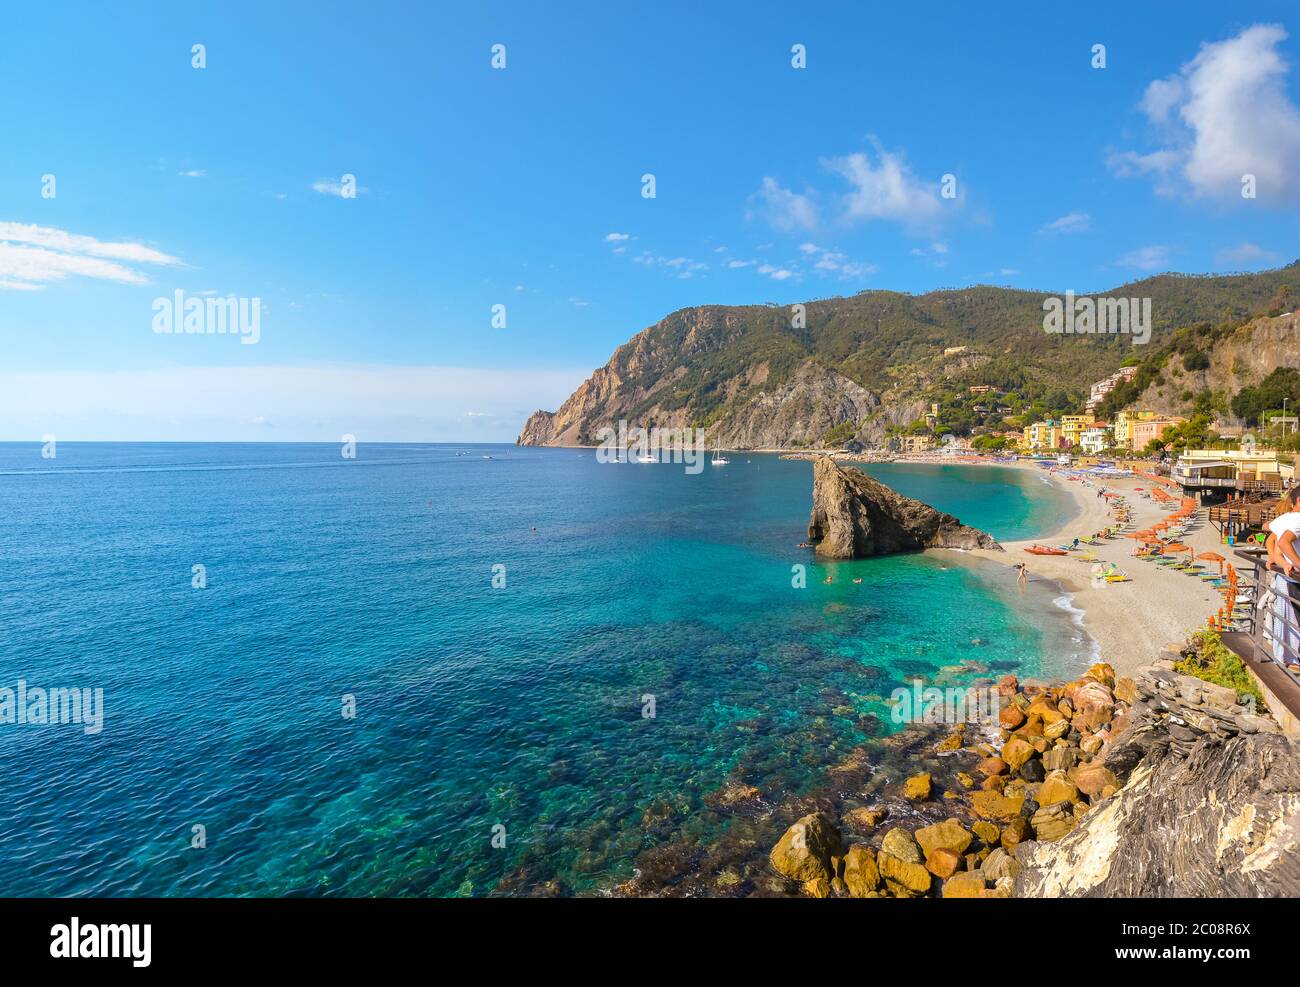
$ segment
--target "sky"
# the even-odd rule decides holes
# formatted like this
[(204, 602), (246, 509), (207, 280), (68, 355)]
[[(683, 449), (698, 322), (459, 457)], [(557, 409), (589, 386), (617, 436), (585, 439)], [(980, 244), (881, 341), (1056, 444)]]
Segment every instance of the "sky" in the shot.
[[(682, 306), (802, 301), (880, 288), (913, 292), (979, 283), (1096, 293), (1163, 270), (1197, 273), (1268, 269), (1296, 260), (1300, 217), (1300, 11), (1293, 3), (1049, 4), (885, 3), (314, 3), (59, 3), (12, 8), (0, 42), (0, 343), (0, 440), (338, 441), (512, 441), (533, 409), (553, 409), (622, 342)], [(182, 312), (221, 299), (257, 305), (256, 332), (162, 332), (168, 311)], [(1245, 174), (1254, 175), (1255, 197), (1242, 197)]]

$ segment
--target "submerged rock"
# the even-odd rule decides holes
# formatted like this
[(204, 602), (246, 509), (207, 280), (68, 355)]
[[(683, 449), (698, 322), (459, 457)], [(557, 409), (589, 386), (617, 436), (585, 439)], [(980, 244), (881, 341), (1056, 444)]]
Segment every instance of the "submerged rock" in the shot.
[(855, 558), (933, 548), (973, 549), (977, 548), (1002, 549), (991, 536), (919, 501), (904, 497), (860, 470), (841, 467), (829, 456), (816, 460), (814, 468), (813, 506), (807, 534), (818, 555), (830, 558)]

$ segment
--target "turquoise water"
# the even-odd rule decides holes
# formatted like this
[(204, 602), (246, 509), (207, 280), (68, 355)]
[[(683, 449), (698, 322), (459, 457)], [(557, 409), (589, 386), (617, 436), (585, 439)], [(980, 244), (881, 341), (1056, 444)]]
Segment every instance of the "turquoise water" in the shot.
[[(1045, 594), (1019, 597), (1008, 570), (928, 554), (817, 565), (804, 549), (812, 464), (744, 453), (695, 477), (672, 465), (598, 464), (592, 452), (491, 446), (363, 445), (350, 462), (332, 445), (59, 444), (57, 460), (41, 460), (38, 445), (0, 444), (0, 686), (103, 688), (104, 730), (87, 736), (78, 725), (0, 725), (0, 835), (7, 895), (435, 895), (605, 891), (651, 864), (666, 843), (691, 847), (691, 867), (738, 821), (717, 802), (726, 784), (754, 785), (763, 795), (744, 823), (760, 842), (776, 824), (764, 810), (825, 784), (825, 769), (891, 727), (882, 698), (917, 675), (1004, 673), (1051, 675), (1081, 659), (1077, 631)], [(1055, 528), (1068, 504), (1034, 474), (991, 467), (872, 466), (878, 478), (1006, 539)], [(792, 588), (794, 564), (808, 565), (807, 588)], [(206, 566), (207, 589), (191, 588), (193, 565)], [(194, 825), (205, 827), (206, 847), (191, 848)], [(355, 696), (356, 718), (341, 715), (344, 695)], [(492, 587), (496, 566), (505, 566), (505, 587)]]

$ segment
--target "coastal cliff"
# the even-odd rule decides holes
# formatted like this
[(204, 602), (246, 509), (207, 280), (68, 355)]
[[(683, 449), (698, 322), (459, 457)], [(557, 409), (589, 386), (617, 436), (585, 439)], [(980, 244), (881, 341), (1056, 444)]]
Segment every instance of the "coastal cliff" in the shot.
[(989, 534), (963, 524), (956, 518), (898, 493), (858, 469), (840, 467), (831, 457), (820, 457), (814, 465), (813, 505), (807, 535), (819, 556), (845, 559), (933, 548), (979, 549), (1002, 549)]
[[(675, 311), (625, 342), (554, 411), (537, 411), (522, 428), (517, 440), (520, 445), (594, 445), (596, 430), (626, 420), (631, 427), (705, 427), (709, 444), (733, 449), (833, 449), (853, 440), (874, 448), (916, 426), (940, 404), (940, 425), (964, 436), (974, 424), (995, 425), (1016, 409), (974, 411), (972, 386), (995, 384), (1027, 402), (1042, 400), (1066, 407), (1133, 354), (1130, 339), (1116, 335), (1058, 335), (1043, 332), (1043, 302), (1050, 294), (980, 285), (913, 295), (879, 289), (790, 305), (703, 305)], [(1175, 330), (1229, 314), (1234, 320), (1266, 311), (1279, 287), (1293, 280), (1300, 264), (1274, 271), (1232, 276), (1162, 275), (1108, 290), (1109, 296), (1153, 298), (1153, 348), (1160, 348)]]

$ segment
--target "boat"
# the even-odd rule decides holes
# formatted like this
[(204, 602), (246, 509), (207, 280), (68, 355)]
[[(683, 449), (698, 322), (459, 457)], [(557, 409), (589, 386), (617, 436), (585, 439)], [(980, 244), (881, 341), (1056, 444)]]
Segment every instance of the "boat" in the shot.
[(1065, 550), (1039, 545), (1035, 545), (1024, 549), (1028, 553), (1038, 555), (1065, 556), (1069, 553)]
[(658, 460), (652, 455), (644, 454), (637, 456), (635, 462), (645, 464), (655, 463)]
[(723, 456), (722, 456), (715, 452), (710, 461), (710, 466), (724, 466), (729, 464), (730, 460)]

